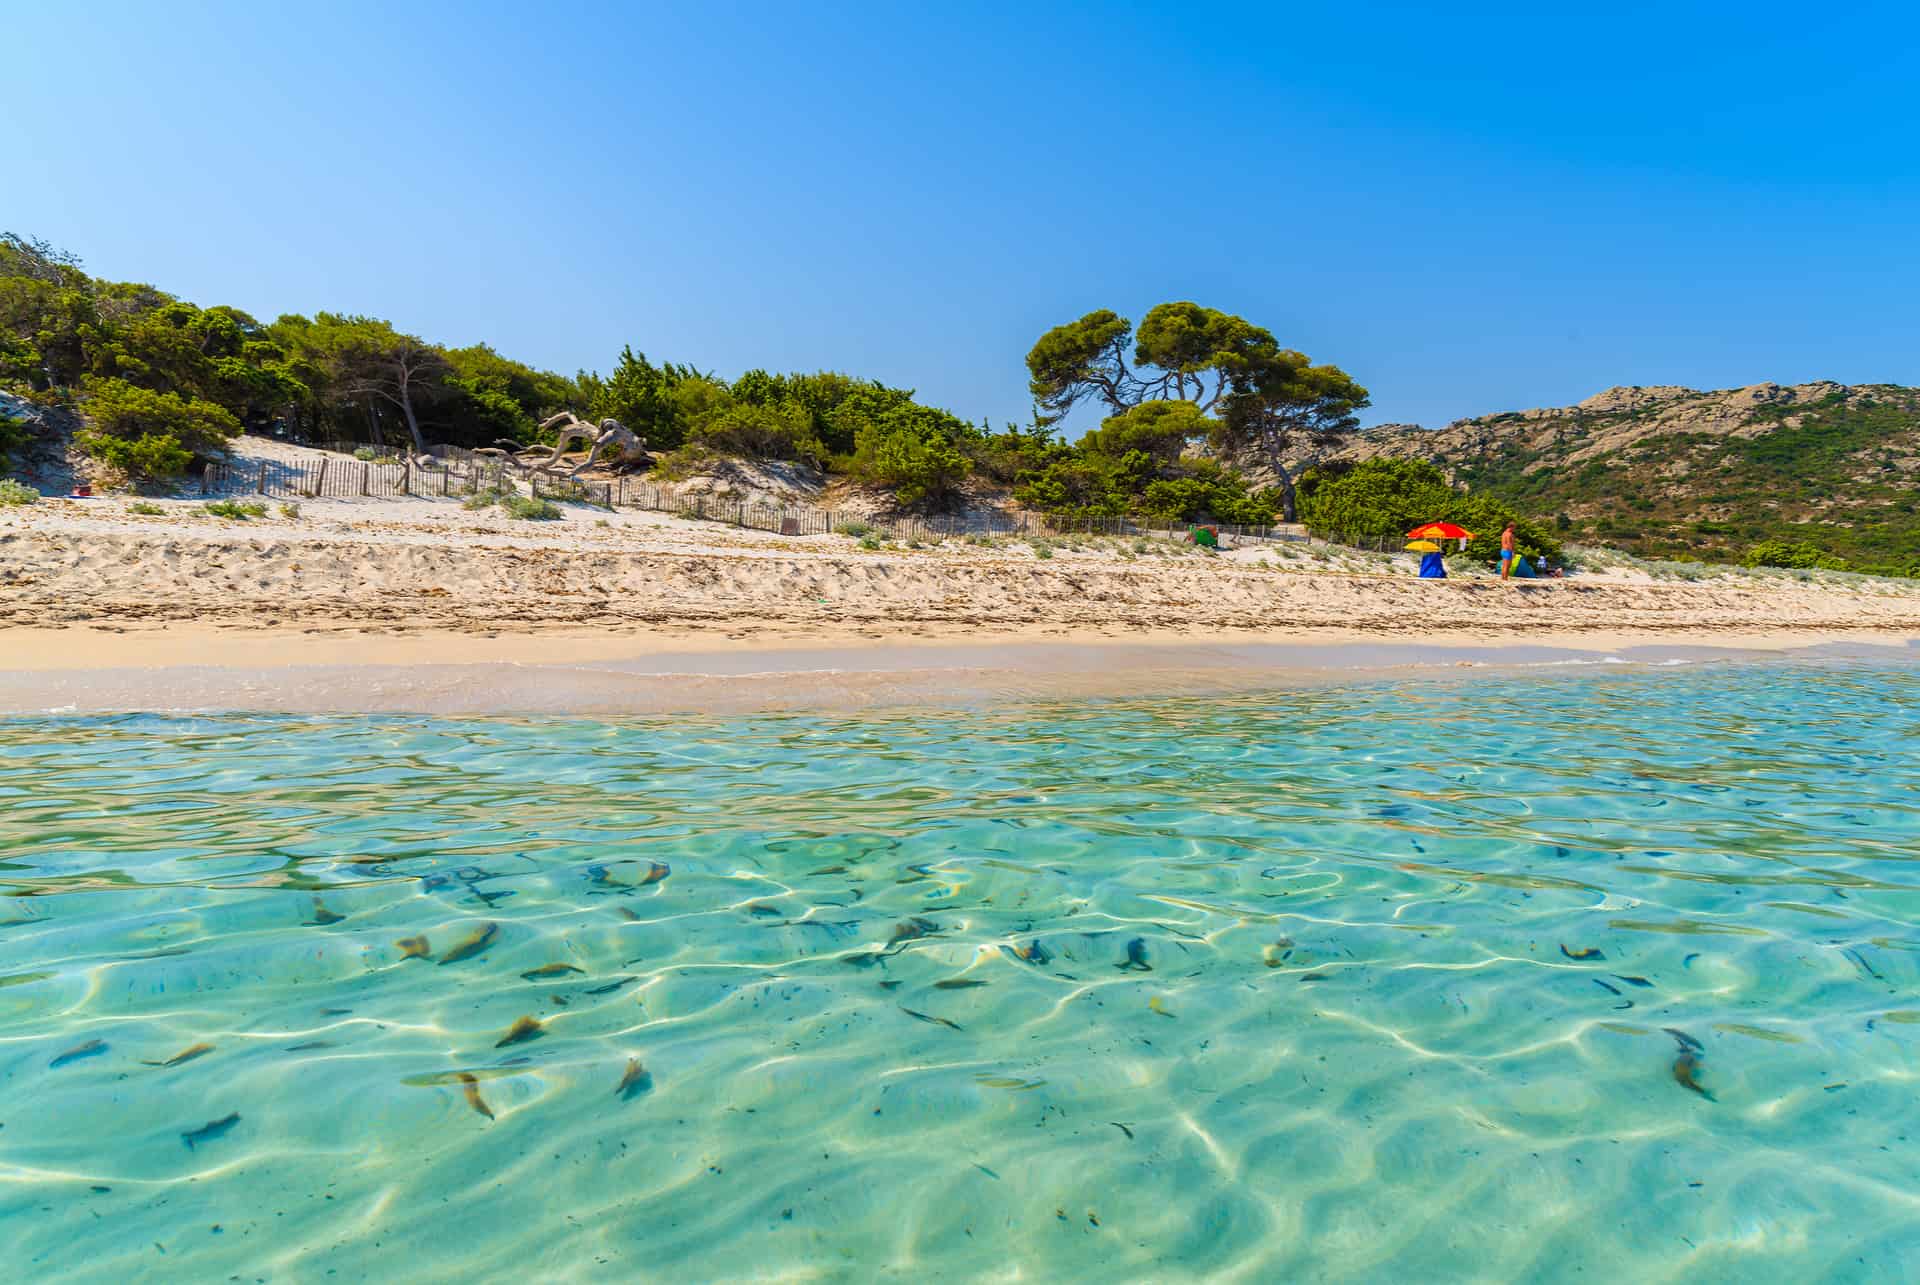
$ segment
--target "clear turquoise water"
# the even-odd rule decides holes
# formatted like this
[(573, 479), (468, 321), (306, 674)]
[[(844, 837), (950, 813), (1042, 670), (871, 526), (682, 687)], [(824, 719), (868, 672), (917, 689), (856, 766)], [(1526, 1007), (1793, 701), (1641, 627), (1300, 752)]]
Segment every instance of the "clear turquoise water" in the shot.
[[(1920, 1142), (1915, 1136), (1920, 957), (1920, 677), (1912, 670), (1804, 666), (1620, 672), (1373, 685), (1272, 696), (937, 713), (608, 722), (137, 716), (0, 722), (0, 1222), (12, 1279), (1478, 1279), (1897, 1280), (1920, 1254)], [(497, 925), (487, 949), (439, 963), (484, 924)], [(494, 1047), (523, 1015), (544, 1023), (536, 1039)]]

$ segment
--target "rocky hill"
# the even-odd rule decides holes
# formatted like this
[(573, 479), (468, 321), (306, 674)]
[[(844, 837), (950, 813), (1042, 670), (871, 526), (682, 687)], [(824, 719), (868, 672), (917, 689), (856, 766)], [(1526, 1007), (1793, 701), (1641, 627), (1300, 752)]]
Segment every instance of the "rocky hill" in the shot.
[(1788, 387), (1767, 383), (1731, 390), (1703, 391), (1673, 386), (1612, 388), (1573, 407), (1510, 412), (1465, 419), (1436, 430), (1398, 424), (1368, 430), (1341, 451), (1342, 458), (1408, 457), (1432, 460), (1461, 485), (1509, 501), (1529, 513), (1553, 520), (1572, 538), (1622, 547), (1645, 556), (1734, 560), (1759, 541), (1777, 539), (1813, 544), (1858, 568), (1906, 572), (1920, 563), (1920, 388), (1821, 382)]

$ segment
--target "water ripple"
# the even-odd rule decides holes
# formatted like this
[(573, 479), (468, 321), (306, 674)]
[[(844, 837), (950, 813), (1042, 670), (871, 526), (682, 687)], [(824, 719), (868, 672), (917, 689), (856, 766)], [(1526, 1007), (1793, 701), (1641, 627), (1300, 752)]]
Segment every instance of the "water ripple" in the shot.
[(154, 716), (0, 721), (0, 1212), (19, 1271), (35, 1279), (468, 1276), (867, 1279), (882, 1276), (1201, 1279), (1570, 1277), (1598, 1264), (1631, 1277), (1895, 1278), (1920, 1246), (1910, 1114), (1920, 1030), (1919, 680), (1911, 670), (1799, 666), (1387, 683), (1259, 697), (732, 720), (534, 721)]

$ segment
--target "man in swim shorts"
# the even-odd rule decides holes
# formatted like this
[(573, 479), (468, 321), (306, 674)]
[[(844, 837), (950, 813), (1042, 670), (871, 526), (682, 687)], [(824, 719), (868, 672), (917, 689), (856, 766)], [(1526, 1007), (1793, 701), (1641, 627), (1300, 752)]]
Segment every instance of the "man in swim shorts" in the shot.
[(1509, 521), (1502, 532), (1499, 565), (1501, 578), (1511, 578), (1513, 573), (1513, 564), (1516, 556), (1515, 543), (1515, 524)]

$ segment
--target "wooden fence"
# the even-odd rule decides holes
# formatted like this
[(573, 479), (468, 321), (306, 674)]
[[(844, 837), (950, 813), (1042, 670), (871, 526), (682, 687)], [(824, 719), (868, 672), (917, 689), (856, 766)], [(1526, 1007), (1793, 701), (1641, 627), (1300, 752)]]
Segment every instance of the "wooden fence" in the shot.
[[(283, 498), (334, 499), (462, 498), (486, 491), (521, 492), (557, 502), (586, 504), (605, 509), (632, 508), (791, 536), (834, 532), (930, 542), (959, 538), (1043, 538), (1079, 535), (1131, 538), (1184, 538), (1191, 523), (1147, 523), (1120, 517), (1068, 518), (1025, 511), (878, 517), (852, 511), (715, 498), (625, 476), (611, 481), (579, 481), (538, 471), (513, 458), (441, 446), (429, 456), (366, 461), (347, 454), (329, 454), (310, 464), (275, 461), (207, 465), (200, 480), (203, 497), (255, 494)], [(1258, 527), (1218, 525), (1220, 533), (1245, 541), (1306, 541), (1307, 529), (1297, 526)]]

